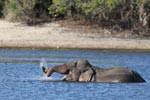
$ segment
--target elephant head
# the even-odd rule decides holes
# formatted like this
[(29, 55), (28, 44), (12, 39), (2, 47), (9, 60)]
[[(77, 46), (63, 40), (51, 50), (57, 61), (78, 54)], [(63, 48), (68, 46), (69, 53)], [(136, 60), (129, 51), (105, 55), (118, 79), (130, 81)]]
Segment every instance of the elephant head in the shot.
[(93, 80), (93, 76), (95, 73), (95, 71), (93, 69), (91, 64), (86, 60), (80, 60), (76, 62), (76, 66), (71, 69), (73, 70), (70, 70), (69, 74), (66, 75), (63, 80), (72, 81), (88, 82)]
[(48, 69), (43, 69), (43, 71), (48, 77), (52, 75), (53, 72), (57, 72), (57, 73), (65, 75), (65, 78), (64, 76), (63, 80), (68, 81), (82, 81), (86, 82), (87, 81), (91, 81), (92, 77), (94, 73), (94, 69), (93, 71), (92, 66), (87, 60), (78, 60), (80, 61), (72, 62), (68, 62), (64, 64), (56, 66), (51, 67)]

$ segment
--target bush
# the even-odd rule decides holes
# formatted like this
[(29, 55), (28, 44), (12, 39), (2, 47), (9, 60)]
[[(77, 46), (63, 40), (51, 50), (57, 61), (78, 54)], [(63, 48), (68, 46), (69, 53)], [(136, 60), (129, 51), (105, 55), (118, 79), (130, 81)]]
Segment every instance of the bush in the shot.
[(105, 25), (110, 26), (115, 25), (119, 25), (121, 28), (128, 29), (144, 28), (149, 27), (150, 21), (150, 0), (53, 0), (53, 4), (49, 7), (49, 12), (52, 17), (57, 18), (76, 18), (77, 15), (79, 19), (82, 18), (86, 19), (89, 22), (105, 26)]
[(66, 19), (77, 18), (79, 14), (81, 16), (82, 16), (82, 12), (81, 9), (82, 11), (81, 6), (82, 6), (81, 3), (82, 3), (81, 0), (53, 0), (52, 5), (50, 5), (49, 9), (48, 7), (49, 13), (53, 18), (68, 18)]
[(99, 19), (103, 19), (107, 20), (109, 16), (108, 15), (111, 11), (113, 9), (123, 0), (53, 0), (53, 4), (49, 7), (49, 13), (50, 13), (52, 17), (56, 17), (57, 18), (61, 17), (74, 18), (74, 16), (78, 15), (83, 17), (89, 20), (90, 20), (94, 19), (94, 21), (96, 17), (99, 17)]
[(18, 19), (18, 15), (19, 11), (18, 12), (16, 0), (6, 0), (8, 1), (5, 0), (5, 6), (3, 10), (3, 13), (6, 19), (10, 21), (14, 21), (14, 20)]
[[(117, 24), (121, 26), (119, 27), (126, 28), (133, 28), (139, 26), (144, 25), (144, 26), (148, 24), (148, 23), (144, 22), (144, 20), (148, 20), (146, 21), (148, 22), (149, 16), (148, 11), (145, 10), (148, 9), (150, 10), (150, 6), (148, 6), (146, 7), (147, 4), (150, 4), (149, 1), (150, 0), (105, 0), (93, 0), (86, 3), (85, 3), (83, 7), (85, 14), (86, 19), (87, 19), (94, 22), (96, 19), (96, 23), (101, 24), (103, 22), (109, 22), (112, 26), (112, 24), (116, 25)], [(144, 17), (145, 14), (145, 19)], [(141, 22), (141, 25), (140, 24)]]
[(34, 24), (38, 22), (39, 20), (42, 21), (46, 20), (50, 18), (67, 19), (85, 19), (87, 23), (88, 22), (104, 26), (108, 26), (111, 27), (117, 24), (120, 28), (125, 29), (145, 29), (143, 30), (149, 29), (150, 25), (150, 0), (0, 0), (0, 15), (2, 15), (2, 9), (4, 8), (3, 12), (4, 12), (5, 17), (9, 19), (22, 20), (30, 24)]
[(7, 17), (10, 17), (6, 19), (15, 20), (24, 21), (28, 24), (35, 24), (40, 21), (42, 21), (48, 18), (48, 7), (51, 3), (51, 0), (10, 0), (6, 3), (4, 13), (5, 11), (5, 17), (9, 16)]
[(34, 7), (34, 11), (36, 12), (36, 18), (47, 19), (45, 18), (49, 17), (49, 13), (48, 8), (51, 4), (52, 2), (52, 0), (36, 0), (36, 3)]

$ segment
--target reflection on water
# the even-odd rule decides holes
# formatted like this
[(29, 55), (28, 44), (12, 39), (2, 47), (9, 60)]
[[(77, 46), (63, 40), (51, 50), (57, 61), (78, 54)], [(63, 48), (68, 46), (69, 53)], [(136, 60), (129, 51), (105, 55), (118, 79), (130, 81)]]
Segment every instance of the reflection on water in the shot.
[[(0, 49), (0, 94), (1, 100), (55, 100), (53, 99), (60, 100), (79, 100), (77, 99), (86, 100), (96, 100), (94, 99), (110, 100), (114, 99), (115, 100), (149, 100), (150, 94), (150, 74), (149, 76), (150, 69), (149, 64), (150, 66), (150, 52), (117, 52), (97, 50), (28, 50), (6, 49)], [(50, 66), (64, 63), (68, 61), (72, 61), (82, 59), (89, 59), (90, 63), (96, 66), (106, 67), (115, 66), (120, 66), (135, 70), (139, 72), (147, 81), (147, 83), (133, 84), (125, 84), (95, 83), (91, 83), (69, 82), (63, 82), (59, 81), (63, 76), (56, 73), (53, 74), (51, 78), (44, 77), (39, 66), (40, 66), (40, 62), (43, 57), (46, 61), (48, 66)]]

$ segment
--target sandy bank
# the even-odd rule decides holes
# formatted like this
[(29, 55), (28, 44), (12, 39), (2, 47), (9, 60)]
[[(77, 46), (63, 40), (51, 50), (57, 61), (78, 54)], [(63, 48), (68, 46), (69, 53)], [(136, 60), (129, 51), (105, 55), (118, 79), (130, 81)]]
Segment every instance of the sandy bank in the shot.
[(73, 30), (72, 29), (61, 25), (57, 23), (49, 23), (41, 25), (35, 26), (27, 26), (23, 24), (19, 23), (12, 23), (2, 20), (0, 20), (0, 47), (8, 47), (31, 48), (81, 48), (100, 49), (131, 49), (150, 50), (150, 40), (146, 39), (129, 39), (109, 38), (102, 38), (99, 34), (95, 33), (91, 33), (81, 32)]

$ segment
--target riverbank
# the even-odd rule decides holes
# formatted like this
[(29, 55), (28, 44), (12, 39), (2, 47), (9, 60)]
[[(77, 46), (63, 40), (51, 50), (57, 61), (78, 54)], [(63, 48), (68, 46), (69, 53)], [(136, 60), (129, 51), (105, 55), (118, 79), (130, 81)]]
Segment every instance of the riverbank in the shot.
[[(110, 32), (104, 29), (104, 30), (100, 32), (101, 34), (98, 33), (93, 31), (82, 31), (72, 28), (74, 27), (69, 27), (61, 24), (57, 22), (47, 23), (35, 26), (26, 26), (25, 24), (19, 23), (14, 23), (8, 22), (4, 20), (0, 20), (0, 47), (3, 48), (63, 48), (80, 49), (84, 48), (93, 49), (121, 49), (140, 50), (150, 50), (150, 40), (148, 39), (134, 38), (130, 39), (126, 38), (109, 37), (107, 36), (111, 33)], [(83, 27), (79, 27), (79, 29), (85, 28)], [(102, 33), (103, 35), (103, 36), (101, 35)]]

